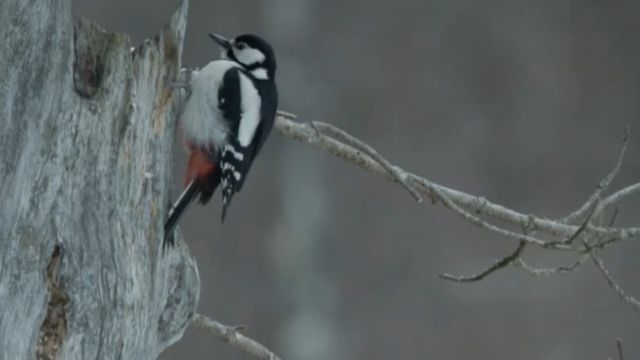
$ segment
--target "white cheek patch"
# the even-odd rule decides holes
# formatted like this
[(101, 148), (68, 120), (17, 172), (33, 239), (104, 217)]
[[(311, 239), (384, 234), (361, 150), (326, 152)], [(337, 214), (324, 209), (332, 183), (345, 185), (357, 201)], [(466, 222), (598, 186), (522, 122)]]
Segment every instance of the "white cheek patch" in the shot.
[(242, 115), (239, 126), (238, 133), (238, 141), (241, 146), (246, 147), (250, 144), (253, 139), (255, 132), (260, 121), (261, 98), (256, 88), (251, 80), (245, 74), (240, 74), (241, 106)]
[(235, 48), (233, 49), (236, 59), (243, 65), (247, 66), (263, 62), (265, 59), (265, 55), (260, 51), (256, 49), (247, 47), (241, 50)]
[(251, 74), (257, 79), (264, 80), (268, 80), (269, 78), (266, 69), (262, 68), (257, 68), (253, 70), (251, 70)]

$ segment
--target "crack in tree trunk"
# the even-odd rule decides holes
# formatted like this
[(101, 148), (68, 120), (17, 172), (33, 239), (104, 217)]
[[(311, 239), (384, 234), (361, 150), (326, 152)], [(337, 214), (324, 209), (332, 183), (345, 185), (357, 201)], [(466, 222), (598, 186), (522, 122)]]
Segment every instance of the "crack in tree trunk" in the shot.
[(67, 323), (65, 307), (69, 302), (69, 297), (63, 287), (59, 278), (59, 271), (62, 260), (62, 247), (56, 243), (50, 261), (47, 267), (47, 288), (49, 296), (46, 316), (41, 326), (36, 357), (39, 360), (53, 360), (58, 358), (57, 356), (67, 332)]

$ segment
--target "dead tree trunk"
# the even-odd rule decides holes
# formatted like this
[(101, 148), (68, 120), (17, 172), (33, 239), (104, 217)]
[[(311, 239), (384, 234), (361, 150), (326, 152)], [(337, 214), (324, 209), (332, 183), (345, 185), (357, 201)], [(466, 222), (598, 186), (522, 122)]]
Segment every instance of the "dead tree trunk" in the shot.
[(71, 19), (71, 0), (3, 0), (0, 6), (0, 221), (0, 359), (155, 359), (160, 352), (180, 337), (195, 309), (199, 293), (198, 269), (184, 244), (164, 254), (161, 247), (162, 225), (170, 199), (173, 163), (174, 129), (179, 98), (168, 85), (179, 71), (188, 4), (185, 0), (160, 35), (133, 49), (126, 35), (107, 33), (88, 21)]

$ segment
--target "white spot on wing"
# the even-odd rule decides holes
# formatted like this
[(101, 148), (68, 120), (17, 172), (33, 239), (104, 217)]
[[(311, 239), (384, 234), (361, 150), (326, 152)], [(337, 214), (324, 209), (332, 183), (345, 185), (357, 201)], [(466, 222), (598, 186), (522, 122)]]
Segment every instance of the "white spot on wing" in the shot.
[(223, 155), (228, 152), (232, 153), (235, 158), (239, 161), (241, 161), (244, 159), (244, 155), (240, 152), (236, 151), (232, 146), (226, 146), (224, 149)]
[(238, 131), (238, 141), (243, 147), (247, 147), (253, 139), (257, 127), (260, 121), (260, 117), (261, 99), (257, 90), (252, 81), (245, 74), (240, 74), (241, 105), (242, 115)]
[(241, 177), (241, 175), (238, 171), (234, 171), (233, 174), (236, 180), (236, 181), (240, 181)]
[(224, 171), (229, 170), (233, 170), (234, 168), (232, 164), (227, 162), (226, 162), (222, 164), (222, 170)]

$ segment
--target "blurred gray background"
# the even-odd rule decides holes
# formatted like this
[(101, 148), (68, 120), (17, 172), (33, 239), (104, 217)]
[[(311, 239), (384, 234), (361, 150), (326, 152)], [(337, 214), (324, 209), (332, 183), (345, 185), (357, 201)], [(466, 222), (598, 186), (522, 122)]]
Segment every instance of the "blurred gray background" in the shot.
[[(521, 211), (552, 217), (565, 216), (584, 201), (616, 161), (625, 124), (635, 125), (628, 156), (614, 189), (640, 179), (640, 1), (551, 0), (509, 1), (440, 0), (368, 1), (279, 0), (271, 1), (191, 1), (183, 64), (200, 68), (219, 53), (206, 34), (213, 31), (232, 36), (244, 32), (260, 33), (274, 45), (279, 63), (277, 78), (281, 95), (281, 108), (298, 114), (301, 120), (324, 120), (338, 125), (371, 144), (397, 164), (447, 186), (483, 196)], [(536, 278), (510, 267), (479, 283), (460, 285), (439, 280), (439, 272), (475, 273), (513, 249), (516, 243), (476, 228), (440, 206), (418, 205), (404, 190), (325, 153), (274, 133), (260, 156), (241, 195), (235, 198), (224, 226), (220, 225), (220, 201), (217, 196), (210, 206), (192, 208), (181, 229), (199, 264), (202, 287), (199, 311), (227, 324), (247, 324), (246, 333), (267, 345), (285, 359), (604, 359), (615, 354), (615, 337), (622, 337), (628, 358), (640, 358), (640, 315), (617, 298), (591, 263), (568, 276)], [(75, 15), (92, 18), (108, 30), (129, 33), (134, 45), (155, 34), (177, 6), (178, 0), (76, 1)], [(246, 355), (190, 329), (183, 339), (160, 357), (164, 359), (251, 359)], [(602, 254), (609, 267), (628, 292), (639, 296), (640, 243), (630, 240)], [(536, 266), (557, 266), (571, 261), (552, 253), (528, 250), (524, 256)], [(628, 200), (619, 217), (619, 225), (637, 223), (638, 206)], [(182, 173), (184, 153), (176, 154)], [(182, 176), (177, 175), (176, 193)]]

